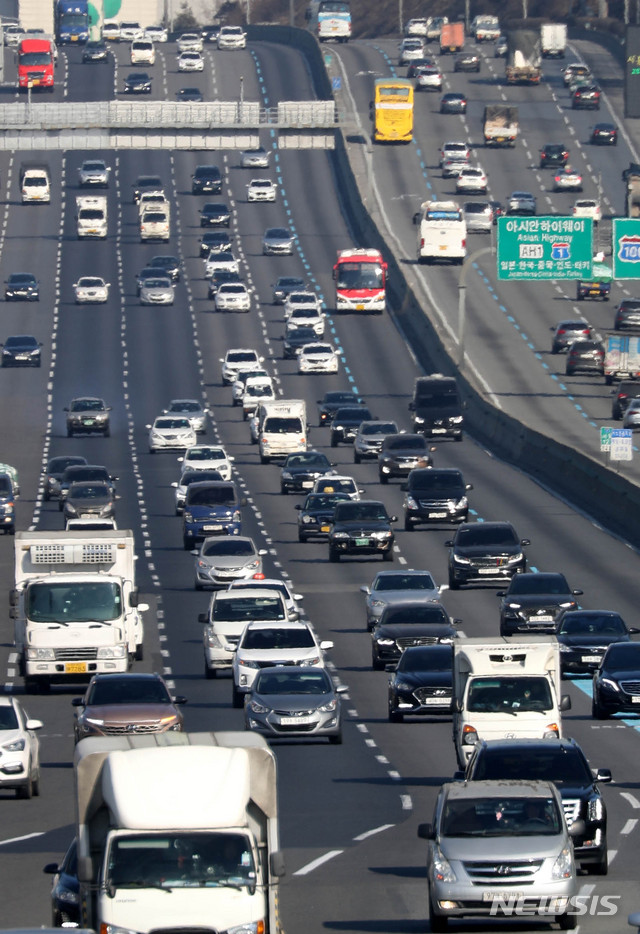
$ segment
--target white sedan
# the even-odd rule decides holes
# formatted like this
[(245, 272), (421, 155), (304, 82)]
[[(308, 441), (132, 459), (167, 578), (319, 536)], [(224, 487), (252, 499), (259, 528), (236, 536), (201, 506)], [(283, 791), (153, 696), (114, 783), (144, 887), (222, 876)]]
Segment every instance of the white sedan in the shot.
[(317, 342), (309, 344), (303, 346), (298, 355), (298, 372), (302, 374), (307, 373), (325, 373), (334, 374), (338, 372), (339, 364), (339, 358), (332, 344)]
[(203, 48), (203, 40), (201, 36), (195, 33), (184, 33), (177, 39), (177, 48), (180, 53), (187, 51), (195, 51), (202, 52)]
[(246, 286), (242, 283), (223, 283), (218, 288), (215, 295), (215, 305), (216, 311), (249, 312), (251, 309), (251, 296)]
[(149, 450), (151, 454), (164, 450), (186, 449), (196, 444), (198, 435), (187, 417), (163, 415), (156, 418), (153, 424), (145, 426), (149, 429)]
[(34, 795), (39, 795), (40, 769), (40, 747), (37, 733), (43, 726), (42, 721), (29, 718), (18, 699), (10, 695), (0, 695), (0, 754), (2, 758), (2, 769), (0, 769), (0, 789), (14, 789), (17, 797), (30, 799)]
[(415, 75), (415, 90), (434, 90), (438, 91), (442, 90), (443, 78), (441, 71), (436, 65), (424, 65), (417, 68)]
[(218, 253), (211, 253), (205, 262), (205, 278), (211, 278), (216, 272), (223, 271), (240, 274), (240, 267), (239, 260), (229, 251), (225, 251)]
[(93, 303), (106, 303), (109, 296), (110, 283), (105, 282), (104, 278), (91, 276), (83, 276), (73, 286), (76, 304)]
[(186, 51), (181, 53), (178, 59), (178, 72), (202, 72), (204, 68), (204, 61), (199, 51)]
[(247, 202), (274, 202), (276, 199), (277, 189), (277, 185), (269, 179), (263, 178), (257, 178), (251, 180), (247, 185)]
[(594, 199), (579, 199), (575, 201), (573, 208), (573, 217), (584, 217), (591, 218), (595, 224), (599, 223), (602, 218), (601, 207), (598, 201)]
[(289, 318), (292, 312), (301, 308), (310, 309), (320, 314), (322, 307), (321, 301), (315, 292), (307, 291), (296, 291), (288, 294), (283, 304), (283, 309), (285, 321)]
[(270, 154), (264, 147), (260, 147), (243, 151), (241, 154), (240, 164), (241, 168), (269, 168)]
[(219, 445), (200, 444), (188, 448), (183, 457), (178, 458), (182, 470), (188, 469), (199, 470), (207, 470), (211, 469), (218, 470), (224, 480), (230, 480), (232, 467), (233, 457), (228, 455), (223, 447)]
[(487, 193), (488, 180), (486, 174), (481, 167), (467, 166), (461, 169), (456, 179), (456, 192)]

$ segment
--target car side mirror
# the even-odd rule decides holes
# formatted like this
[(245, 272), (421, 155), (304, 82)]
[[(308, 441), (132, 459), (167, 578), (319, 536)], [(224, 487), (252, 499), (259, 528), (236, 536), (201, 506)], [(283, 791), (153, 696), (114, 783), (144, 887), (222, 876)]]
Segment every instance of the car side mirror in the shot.
[(453, 545), (453, 541), (451, 540), (447, 540), (444, 542), (444, 546), (447, 547), (452, 547)]
[(421, 221), (422, 213), (419, 211), (414, 213), (412, 217), (412, 221), (414, 225), (418, 225)]
[(564, 712), (570, 710), (572, 706), (571, 699), (570, 695), (562, 695), (560, 699), (560, 703), (559, 707), (560, 711)]
[(506, 591), (502, 590), (498, 591), (497, 591), (495, 595), (498, 597), (502, 597), (501, 598), (506, 596)]
[(611, 770), (607, 768), (598, 769), (595, 774), (595, 780), (598, 782), (607, 783), (612, 781), (612, 775)]
[(580, 589), (575, 589), (571, 591), (573, 595), (583, 595), (584, 591)]
[(323, 650), (329, 650), (333, 648), (334, 646), (334, 642), (329, 640), (325, 640), (321, 642), (320, 643), (320, 648)]
[(532, 542), (528, 539), (522, 539), (520, 542), (521, 546), (529, 546), (531, 543)]
[(173, 703), (178, 706), (184, 705), (188, 703), (188, 701), (186, 697), (181, 695), (178, 695), (173, 698)]
[(208, 615), (208, 613), (202, 613), (198, 614), (198, 622), (204, 624), (208, 624), (209, 620)]
[(417, 832), (417, 836), (422, 839), (431, 840), (435, 839), (435, 834), (433, 826), (429, 823), (422, 823), (418, 825)]

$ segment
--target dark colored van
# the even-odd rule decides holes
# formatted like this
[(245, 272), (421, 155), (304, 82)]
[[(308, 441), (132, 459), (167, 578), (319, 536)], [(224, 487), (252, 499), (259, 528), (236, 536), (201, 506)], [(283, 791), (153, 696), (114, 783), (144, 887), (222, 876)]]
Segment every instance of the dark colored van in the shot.
[(409, 408), (413, 413), (413, 431), (431, 438), (447, 437), (461, 442), (463, 435), (463, 407), (455, 378), (443, 376), (442, 374), (434, 374), (424, 377), (420, 377), (416, 380), (413, 399), (409, 404)]

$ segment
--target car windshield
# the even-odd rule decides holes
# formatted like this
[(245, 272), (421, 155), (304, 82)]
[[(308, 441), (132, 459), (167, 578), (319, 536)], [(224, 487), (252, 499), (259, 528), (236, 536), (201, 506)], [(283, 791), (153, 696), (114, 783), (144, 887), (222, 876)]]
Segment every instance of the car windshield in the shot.
[(221, 460), (225, 458), (225, 455), (223, 450), (219, 448), (204, 447), (196, 449), (195, 448), (188, 450), (186, 457), (189, 461), (216, 460)]
[(78, 584), (36, 582), (28, 586), (26, 604), (26, 616), (35, 623), (56, 623), (65, 626), (71, 623), (83, 622), (87, 623), (104, 622), (116, 619), (120, 616), (122, 600), (120, 587), (115, 583), (99, 582)]
[(534, 798), (517, 797), (497, 799), (499, 798), (463, 798), (447, 801), (442, 813), (440, 833), (443, 837), (510, 836), (523, 836), (556, 835), (561, 833), (564, 822), (554, 799), (538, 797)]
[(233, 537), (210, 540), (205, 540), (202, 546), (201, 555), (206, 557), (217, 556), (250, 556), (256, 553), (252, 541)]
[(257, 677), (254, 688), (255, 692), (264, 695), (292, 694), (321, 695), (331, 694), (333, 690), (329, 676), (323, 671), (319, 670), (293, 674), (286, 671), (277, 671), (272, 668), (261, 672)]
[(354, 408), (340, 408), (336, 414), (335, 418), (337, 422), (344, 421), (361, 421), (370, 419), (370, 413), (368, 409)]
[(464, 486), (463, 480), (461, 475), (455, 472), (450, 474), (446, 473), (436, 474), (432, 470), (428, 470), (415, 475), (411, 476), (409, 482), (412, 491), (428, 491), (433, 494), (437, 495), (441, 493), (462, 493)]
[(473, 773), (473, 780), (507, 781), (512, 780), (547, 781), (580, 785), (588, 785), (592, 783), (593, 777), (585, 759), (576, 749), (564, 746), (555, 747), (551, 742), (548, 749), (537, 745), (530, 749), (517, 745), (512, 753), (503, 748), (496, 749), (484, 748), (478, 755)]
[(487, 527), (482, 523), (478, 523), (477, 526), (470, 527), (459, 530), (456, 536), (456, 544), (461, 547), (478, 546), (509, 546), (518, 544), (518, 540), (512, 529), (500, 527), (501, 528)]
[(100, 467), (92, 468), (86, 468), (81, 465), (79, 465), (64, 469), (63, 482), (71, 482), (85, 480), (103, 480), (107, 481), (109, 479), (105, 469)]
[(77, 465), (81, 465), (85, 463), (84, 458), (69, 456), (63, 456), (61, 457), (52, 458), (48, 466), (48, 473), (54, 474), (55, 473), (63, 473), (68, 466)]
[(360, 434), (364, 436), (373, 435), (384, 435), (393, 433), (397, 430), (395, 424), (391, 422), (387, 423), (383, 422), (377, 422), (361, 426)]
[(190, 485), (187, 496), (187, 506), (231, 506), (236, 505), (237, 499), (234, 488), (226, 486), (210, 486), (198, 488), (194, 485)]
[(256, 886), (256, 873), (250, 841), (245, 835), (237, 833), (198, 831), (194, 832), (172, 831), (168, 833), (146, 834), (139, 832), (132, 836), (122, 835), (113, 839), (108, 853), (105, 884), (107, 889), (134, 888), (165, 888), (169, 891), (178, 888), (232, 886)]
[(513, 577), (509, 587), (509, 595), (516, 594), (524, 594), (543, 595), (548, 594), (557, 595), (570, 593), (570, 589), (563, 575), (557, 574), (550, 575), (546, 574), (528, 574), (524, 575), (518, 574)]
[(241, 647), (248, 650), (262, 650), (312, 648), (315, 644), (311, 632), (304, 626), (297, 628), (272, 628), (268, 629), (260, 628), (254, 629), (250, 627), (246, 629), (241, 641)]
[(171, 698), (164, 684), (157, 678), (129, 678), (125, 677), (114, 679), (98, 679), (90, 687), (85, 698), (85, 706), (120, 704), (162, 704), (171, 702)]
[(93, 277), (84, 277), (79, 280), (78, 285), (85, 288), (98, 287), (104, 287), (104, 282), (101, 278)]
[(155, 429), (166, 430), (187, 429), (191, 426), (187, 418), (160, 418), (155, 421), (154, 427)]
[(389, 574), (384, 573), (378, 576), (375, 581), (372, 590), (377, 591), (427, 590), (435, 589), (435, 584), (431, 575), (426, 573), (418, 574), (395, 573)]
[(255, 597), (243, 597), (235, 596), (231, 599), (219, 600), (214, 603), (212, 617), (214, 621), (235, 622), (258, 620), (285, 620), (285, 611), (281, 598), (265, 596)]
[(104, 403), (98, 399), (79, 399), (72, 402), (70, 408), (71, 411), (100, 411), (104, 410)]
[(302, 454), (290, 455), (286, 460), (284, 467), (289, 468), (294, 466), (299, 467), (317, 466), (328, 467), (330, 466), (328, 459), (324, 454), (316, 453), (314, 454)]
[(385, 508), (383, 504), (351, 503), (344, 503), (337, 506), (334, 514), (336, 522), (345, 521), (361, 522), (374, 521), (388, 521), (388, 517)]
[(169, 408), (169, 412), (202, 412), (202, 407), (198, 402), (184, 401), (172, 403)]
[(466, 706), (469, 712), (508, 712), (515, 716), (519, 713), (536, 711), (540, 712), (552, 710), (553, 704), (548, 680), (541, 676), (502, 676), (494, 678), (477, 677), (472, 680), (469, 686)]
[(308, 497), (303, 507), (305, 511), (321, 510), (328, 509), (334, 509), (337, 503), (349, 500), (348, 494), (332, 493), (330, 494), (313, 494)]
[(450, 646), (433, 645), (435, 646), (415, 646), (405, 650), (402, 654), (396, 670), (400, 672), (446, 671), (452, 673), (453, 659), (453, 654)]
[(91, 484), (72, 484), (69, 490), (68, 497), (75, 500), (82, 499), (101, 499), (110, 496), (109, 488), (105, 483)]
[(387, 450), (402, 450), (425, 449), (427, 448), (427, 442), (424, 437), (400, 436), (391, 440), (384, 445)]
[(435, 605), (426, 605), (422, 606), (411, 606), (409, 607), (397, 606), (386, 607), (380, 620), (382, 625), (433, 624), (449, 624), (449, 619), (445, 611), (441, 606)]
[(622, 671), (637, 671), (640, 667), (640, 645), (631, 645), (627, 643), (611, 647), (607, 652), (602, 667), (605, 669), (616, 669)]

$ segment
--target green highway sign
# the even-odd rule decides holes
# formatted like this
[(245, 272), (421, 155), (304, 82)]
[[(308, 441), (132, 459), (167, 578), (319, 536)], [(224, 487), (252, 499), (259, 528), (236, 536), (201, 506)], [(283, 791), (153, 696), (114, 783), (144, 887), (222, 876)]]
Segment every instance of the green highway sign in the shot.
[(613, 223), (612, 245), (613, 267), (613, 274), (615, 279), (640, 279), (640, 219), (614, 218)]
[(592, 218), (560, 216), (512, 216), (498, 217), (497, 258), (497, 279), (513, 280), (591, 279), (593, 252), (593, 222)]

